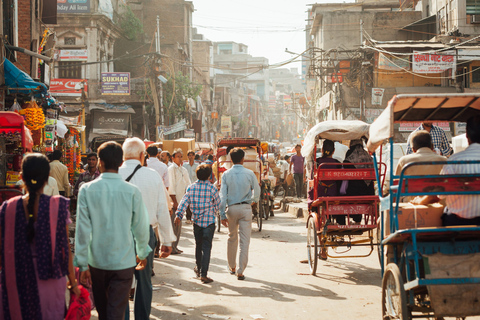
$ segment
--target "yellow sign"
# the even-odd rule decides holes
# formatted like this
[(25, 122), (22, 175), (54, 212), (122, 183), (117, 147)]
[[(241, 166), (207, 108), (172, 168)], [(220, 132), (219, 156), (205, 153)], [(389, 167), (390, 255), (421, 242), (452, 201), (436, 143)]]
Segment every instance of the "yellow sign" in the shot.
[(12, 171), (7, 171), (6, 176), (6, 185), (9, 186), (15, 186), (16, 184), (20, 179), (20, 172)]

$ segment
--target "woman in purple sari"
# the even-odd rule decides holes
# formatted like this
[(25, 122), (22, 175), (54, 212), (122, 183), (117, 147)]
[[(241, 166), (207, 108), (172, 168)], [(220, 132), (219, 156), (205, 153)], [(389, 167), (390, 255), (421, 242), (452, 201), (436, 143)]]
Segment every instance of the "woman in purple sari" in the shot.
[(64, 319), (66, 310), (65, 297), (68, 275), (68, 287), (71, 293), (79, 296), (80, 292), (76, 281), (68, 239), (68, 226), (71, 222), (68, 209), (70, 200), (60, 196), (48, 196), (41, 193), (48, 180), (50, 168), (47, 158), (41, 154), (27, 154), (24, 158), (22, 164), (22, 177), (27, 191), (25, 195), (16, 197), (4, 202), (0, 208), (0, 233), (1, 265), (2, 269), (1, 276), (2, 311), (4, 320), (28, 319), (49, 320)]

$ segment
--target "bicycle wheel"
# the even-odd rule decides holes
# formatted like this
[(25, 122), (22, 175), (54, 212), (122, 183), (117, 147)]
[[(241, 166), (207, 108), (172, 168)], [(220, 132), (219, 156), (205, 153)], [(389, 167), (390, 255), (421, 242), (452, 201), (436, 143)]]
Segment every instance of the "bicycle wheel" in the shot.
[(262, 204), (263, 210), (262, 209), (263, 214), (263, 218), (266, 220), (268, 220), (269, 216), (270, 209), (269, 205), (268, 200), (263, 200), (264, 203)]
[(308, 261), (310, 269), (312, 275), (315, 275), (316, 273), (318, 262), (318, 251), (319, 247), (318, 242), (318, 237), (316, 228), (314, 223), (314, 219), (311, 217), (308, 221), (307, 238), (307, 247)]

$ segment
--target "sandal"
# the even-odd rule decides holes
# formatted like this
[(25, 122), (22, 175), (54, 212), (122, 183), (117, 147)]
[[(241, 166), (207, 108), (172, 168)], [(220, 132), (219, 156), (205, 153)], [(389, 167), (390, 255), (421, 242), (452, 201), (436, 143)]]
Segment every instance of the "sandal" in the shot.
[(232, 268), (228, 267), (228, 270), (231, 275), (234, 275), (236, 273), (235, 268)]
[(327, 250), (325, 249), (321, 249), (319, 257), (320, 259), (326, 261), (328, 258)]
[(206, 284), (209, 283), (213, 282), (214, 280), (208, 277), (201, 277), (200, 279), (202, 283)]
[(201, 277), (200, 272), (196, 266), (195, 266), (193, 270), (195, 273), (197, 278), (200, 278)]

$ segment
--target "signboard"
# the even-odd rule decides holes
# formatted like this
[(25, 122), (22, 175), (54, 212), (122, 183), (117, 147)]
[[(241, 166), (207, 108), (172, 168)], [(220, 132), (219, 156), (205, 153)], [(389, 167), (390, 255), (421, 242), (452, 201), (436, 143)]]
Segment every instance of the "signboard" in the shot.
[[(402, 132), (409, 132), (413, 131), (419, 127), (422, 123), (423, 122), (400, 122), (399, 127), (399, 131)], [(439, 127), (445, 131), (448, 132), (450, 131), (450, 127), (449, 122), (432, 122), (432, 124)]]
[(327, 83), (342, 83), (343, 81), (343, 74), (340, 72), (336, 73), (334, 73), (328, 74), (327, 79)]
[[(81, 86), (83, 85), (86, 93), (88, 90), (87, 80), (81, 79), (51, 79), (50, 86), (50, 93), (54, 96), (70, 96), (81, 97)], [(83, 80), (83, 84), (82, 83)]]
[(231, 117), (229, 116), (222, 116), (221, 119), (221, 133), (231, 133), (232, 131), (232, 126)]
[(450, 50), (432, 54), (415, 51), (412, 60), (413, 72), (426, 74), (431, 73), (440, 73), (453, 68), (456, 66), (456, 56), (454, 50)]
[(157, 129), (160, 137), (166, 135), (168, 135), (185, 130), (186, 128), (187, 130), (186, 124), (186, 120), (184, 119), (183, 119), (175, 124), (168, 126), (162, 126), (164, 125), (157, 126)]
[(90, 13), (90, 0), (57, 0), (57, 13)]
[(384, 92), (385, 90), (382, 88), (372, 88), (372, 95), (371, 104), (374, 105), (381, 105), (382, 103)]
[(190, 130), (184, 130), (184, 137), (187, 138), (195, 138), (195, 135), (194, 130), (188, 129)]
[(58, 57), (59, 61), (86, 61), (88, 58), (88, 50), (86, 49), (83, 49), (79, 50), (59, 50)]
[(459, 49), (457, 50), (458, 54), (458, 60), (480, 60), (480, 49), (473, 49), (467, 48), (469, 49)]
[(388, 55), (388, 56), (382, 53), (379, 53), (378, 60), (378, 69), (396, 71), (401, 71), (404, 69), (410, 70), (410, 62), (408, 57), (400, 58), (394, 56)]
[(101, 73), (101, 89), (102, 95), (130, 95), (130, 72), (121, 72), (123, 73), (116, 72), (108, 73), (110, 72)]
[(111, 112), (95, 111), (93, 119), (93, 127), (92, 132), (99, 134), (114, 134), (126, 136), (128, 133), (130, 118), (130, 113), (119, 113)]

